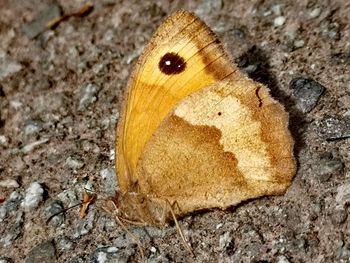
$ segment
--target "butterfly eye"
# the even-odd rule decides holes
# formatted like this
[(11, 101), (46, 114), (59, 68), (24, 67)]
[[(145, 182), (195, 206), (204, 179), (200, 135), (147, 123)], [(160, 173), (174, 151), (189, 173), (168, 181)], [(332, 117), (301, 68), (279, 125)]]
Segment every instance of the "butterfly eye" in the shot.
[(166, 53), (161, 59), (158, 66), (159, 66), (160, 71), (167, 75), (178, 74), (184, 71), (186, 64), (185, 60), (182, 57), (175, 53)]

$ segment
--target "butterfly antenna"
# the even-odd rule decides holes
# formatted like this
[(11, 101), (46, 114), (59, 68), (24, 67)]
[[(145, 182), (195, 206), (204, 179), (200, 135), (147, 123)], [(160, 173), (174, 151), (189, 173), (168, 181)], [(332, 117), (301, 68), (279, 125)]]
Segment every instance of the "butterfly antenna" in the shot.
[(78, 203), (70, 207), (63, 209), (60, 211), (52, 215), (46, 220), (46, 224), (48, 224), (51, 220), (54, 217), (61, 214), (66, 212), (71, 209), (82, 205), (85, 202), (82, 202)]
[(170, 211), (172, 216), (177, 229), (181, 237), (186, 249), (188, 250), (193, 257), (195, 257), (195, 255), (191, 247), (187, 241), (179, 224), (173, 209), (168, 200), (169, 208), (170, 206)]
[(137, 244), (139, 252), (140, 252), (141, 258), (142, 261), (145, 262), (144, 250), (139, 238), (129, 231), (128, 229), (116, 214), (115, 218), (118, 223), (123, 229), (123, 230), (127, 232), (127, 233)]

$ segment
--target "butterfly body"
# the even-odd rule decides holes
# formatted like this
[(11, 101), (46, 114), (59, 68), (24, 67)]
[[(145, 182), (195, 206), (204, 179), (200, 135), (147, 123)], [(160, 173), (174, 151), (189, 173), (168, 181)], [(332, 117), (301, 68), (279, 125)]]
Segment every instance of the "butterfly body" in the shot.
[(238, 70), (208, 27), (194, 15), (185, 11), (178, 11), (169, 17), (160, 27), (139, 60), (128, 84), (126, 99), (117, 130), (117, 173), (120, 189), (114, 201), (120, 216), (129, 220), (152, 225), (161, 225), (172, 220), (172, 211), (177, 216), (182, 216), (194, 211), (213, 208), (224, 209), (245, 200), (265, 195), (283, 194), (290, 184), (295, 172), (295, 161), (293, 155), (293, 140), (288, 128), (288, 115), (281, 104), (271, 97), (266, 87), (249, 79)]

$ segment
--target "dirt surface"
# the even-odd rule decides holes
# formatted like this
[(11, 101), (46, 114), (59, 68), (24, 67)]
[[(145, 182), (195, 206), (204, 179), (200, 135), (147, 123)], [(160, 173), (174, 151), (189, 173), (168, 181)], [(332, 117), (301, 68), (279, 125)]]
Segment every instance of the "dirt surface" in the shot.
[(54, 214), (81, 201), (84, 188), (92, 188), (102, 196), (110, 194), (115, 190), (114, 158), (115, 131), (122, 94), (133, 64), (155, 29), (167, 15), (180, 8), (194, 11), (217, 33), (242, 70), (271, 89), (273, 96), (285, 106), (291, 117), (290, 124), (296, 143), (295, 154), (298, 161), (298, 172), (285, 196), (262, 198), (244, 203), (227, 211), (214, 210), (187, 216), (179, 221), (194, 250), (195, 258), (186, 251), (174, 226), (159, 228), (130, 226), (130, 231), (139, 237), (145, 248), (146, 259), (153, 262), (350, 262), (350, 170), (350, 5), (348, 1), (291, 1), (247, 1), (243, 0), (231, 1), (96, 1), (93, 11), (86, 16), (68, 18), (52, 30), (47, 30), (44, 24), (63, 13), (68, 14), (76, 11), (84, 5), (83, 1), (0, 0), (0, 203), (0, 262), (139, 262), (141, 257), (134, 242), (110, 215), (93, 205), (84, 219), (79, 219), (77, 207), (46, 221)]

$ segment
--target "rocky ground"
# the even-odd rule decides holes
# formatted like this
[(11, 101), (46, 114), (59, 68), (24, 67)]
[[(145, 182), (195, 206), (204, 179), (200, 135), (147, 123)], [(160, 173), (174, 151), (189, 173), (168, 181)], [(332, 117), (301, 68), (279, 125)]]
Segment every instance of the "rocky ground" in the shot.
[(73, 208), (47, 221), (54, 214), (81, 201), (84, 188), (93, 188), (97, 193), (112, 194), (116, 188), (114, 165), (115, 126), (118, 120), (121, 97), (133, 64), (154, 31), (166, 15), (180, 8), (192, 10), (213, 28), (241, 68), (254, 79), (264, 83), (271, 88), (273, 96), (285, 105), (291, 117), (290, 124), (296, 143), (295, 155), (298, 161), (298, 172), (285, 196), (262, 198), (248, 202), (227, 211), (210, 211), (188, 216), (179, 221), (194, 250), (195, 258), (186, 251), (174, 226), (159, 228), (130, 226), (130, 231), (139, 237), (145, 248), (146, 259), (152, 262), (350, 262), (350, 161), (350, 4), (347, 0), (258, 1), (119, 1), (103, 0), (95, 2), (92, 12), (83, 16), (69, 17), (52, 29), (47, 29), (46, 24), (61, 15), (75, 12), (85, 5), (83, 1), (0, 0), (0, 241), (0, 262), (140, 262), (140, 255), (134, 242), (110, 215), (92, 205), (85, 219), (79, 219), (78, 208)]

